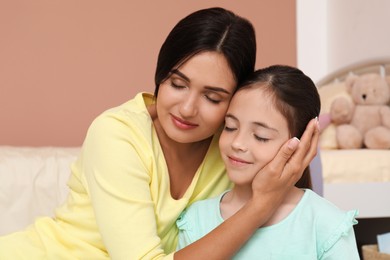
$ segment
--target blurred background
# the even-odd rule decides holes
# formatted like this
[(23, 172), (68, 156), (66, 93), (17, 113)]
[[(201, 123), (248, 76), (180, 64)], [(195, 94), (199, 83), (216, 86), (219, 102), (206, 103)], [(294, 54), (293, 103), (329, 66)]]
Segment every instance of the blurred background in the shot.
[(131, 98), (139, 91), (153, 91), (155, 66), (159, 49), (166, 36), (179, 19), (196, 10), (214, 6), (221, 6), (249, 19), (255, 25), (258, 47), (257, 68), (277, 63), (298, 66), (316, 81), (333, 70), (353, 62), (390, 53), (389, 35), (385, 28), (389, 21), (390, 0), (324, 0), (314, 1), (308, 0), (214, 1), (180, 1), (176, 0), (152, 1), (54, 0), (0, 0), (0, 145), (31, 146), (80, 146), (90, 123), (98, 114)]

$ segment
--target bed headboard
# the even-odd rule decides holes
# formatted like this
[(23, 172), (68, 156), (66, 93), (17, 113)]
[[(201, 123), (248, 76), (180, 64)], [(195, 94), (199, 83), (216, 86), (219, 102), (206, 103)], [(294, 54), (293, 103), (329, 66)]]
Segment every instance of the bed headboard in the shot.
[(319, 87), (330, 84), (330, 83), (342, 81), (351, 73), (358, 75), (369, 73), (384, 73), (384, 75), (390, 77), (390, 57), (386, 57), (384, 58), (380, 58), (367, 60), (354, 63), (336, 70), (323, 78), (316, 83), (317, 87)]

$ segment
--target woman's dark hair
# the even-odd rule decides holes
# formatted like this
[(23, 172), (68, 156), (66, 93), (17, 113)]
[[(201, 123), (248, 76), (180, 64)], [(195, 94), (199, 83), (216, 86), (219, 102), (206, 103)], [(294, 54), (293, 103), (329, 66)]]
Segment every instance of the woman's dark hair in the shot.
[[(273, 97), (275, 106), (287, 120), (288, 125), (291, 136), (300, 138), (304, 132), (309, 121), (319, 115), (321, 107), (320, 97), (314, 82), (300, 70), (296, 68), (284, 65), (275, 65), (266, 68), (257, 70), (244, 81), (241, 85), (240, 91), (250, 88), (258, 87), (266, 90)], [(311, 188), (310, 170), (307, 166), (301, 178), (295, 185), (300, 188)]]
[(168, 35), (159, 52), (155, 77), (155, 96), (157, 96), (160, 84), (169, 77), (173, 68), (177, 68), (182, 64), (195, 55), (201, 52), (208, 51), (215, 51), (223, 54), (227, 60), (228, 63), (238, 84), (247, 76), (254, 71), (256, 56), (256, 41), (255, 32), (252, 24), (246, 19), (239, 16), (228, 10), (217, 7), (197, 11), (180, 20)]

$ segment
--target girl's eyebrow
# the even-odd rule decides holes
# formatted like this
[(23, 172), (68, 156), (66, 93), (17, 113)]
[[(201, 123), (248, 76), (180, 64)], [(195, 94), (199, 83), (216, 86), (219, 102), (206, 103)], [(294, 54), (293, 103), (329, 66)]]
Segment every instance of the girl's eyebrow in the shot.
[(225, 116), (225, 118), (230, 118), (236, 121), (238, 121), (237, 117), (236, 117), (233, 115), (229, 113), (228, 112)]
[[(209, 90), (217, 92), (221, 92), (225, 93), (229, 95), (231, 94), (230, 92), (223, 88), (211, 86), (205, 86), (206, 89)], [(187, 77), (187, 76), (177, 69), (174, 69), (170, 72), (173, 74), (175, 74), (184, 79), (185, 81), (190, 82), (192, 81)]]
[(253, 124), (254, 124), (261, 127), (277, 132), (278, 132), (278, 130), (272, 127), (271, 127), (265, 123), (261, 122), (253, 122)]
[[(273, 131), (278, 132), (278, 130), (272, 127), (271, 127), (265, 123), (261, 122), (253, 122), (254, 125), (259, 126), (263, 128), (269, 129), (269, 130)], [(225, 118), (229, 118), (234, 120), (237, 121), (238, 121), (238, 118), (232, 114), (228, 113), (225, 116)]]

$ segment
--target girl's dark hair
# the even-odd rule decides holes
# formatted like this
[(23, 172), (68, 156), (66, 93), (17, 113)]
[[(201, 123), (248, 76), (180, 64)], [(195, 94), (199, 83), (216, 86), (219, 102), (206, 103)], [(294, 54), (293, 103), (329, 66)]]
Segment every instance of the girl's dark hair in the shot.
[(256, 55), (256, 41), (255, 32), (252, 24), (246, 19), (237, 15), (230, 11), (219, 7), (214, 7), (197, 11), (180, 20), (168, 35), (159, 52), (155, 77), (155, 96), (157, 96), (160, 84), (169, 77), (173, 68), (177, 68), (182, 64), (195, 55), (201, 52), (208, 51), (215, 51), (223, 54), (227, 60), (228, 63), (238, 84), (254, 70)]
[[(321, 106), (320, 97), (314, 82), (300, 70), (296, 68), (284, 65), (276, 65), (257, 70), (242, 83), (240, 90), (257, 87), (265, 88), (273, 97), (275, 106), (287, 120), (290, 133), (292, 138), (294, 136), (300, 138), (304, 132), (309, 121), (319, 115)], [(311, 188), (310, 170), (307, 166), (301, 178), (295, 185), (300, 188)]]

